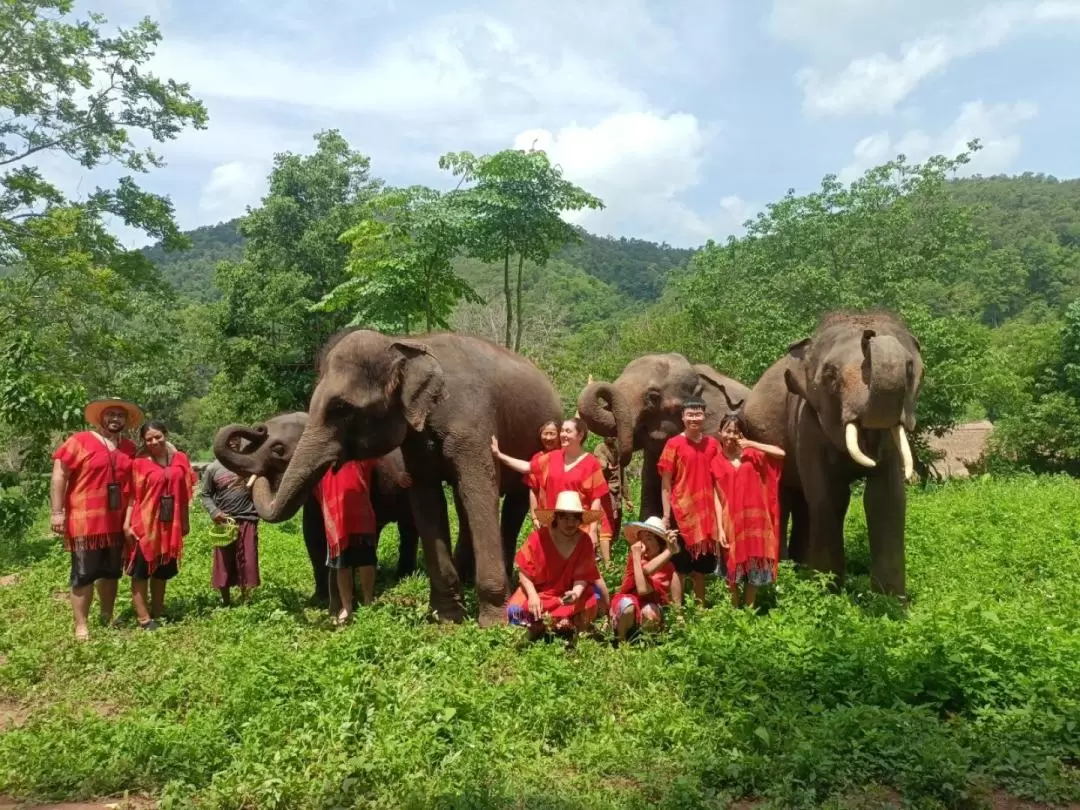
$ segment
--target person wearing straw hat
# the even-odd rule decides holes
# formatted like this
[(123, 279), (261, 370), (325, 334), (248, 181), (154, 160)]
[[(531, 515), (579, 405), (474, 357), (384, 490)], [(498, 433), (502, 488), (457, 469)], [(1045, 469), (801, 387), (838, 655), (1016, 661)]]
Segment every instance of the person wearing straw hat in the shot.
[(669, 602), (671, 584), (676, 571), (671, 559), (678, 551), (678, 533), (674, 530), (666, 530), (662, 518), (653, 516), (642, 522), (630, 522), (623, 529), (630, 547), (624, 578), (619, 589), (612, 599), (611, 618), (618, 642), (625, 641), (630, 633), (637, 628), (652, 632), (662, 628), (661, 606)]
[(70, 588), (76, 639), (89, 639), (88, 619), (96, 585), (103, 624), (111, 623), (119, 580), (122, 575), (124, 539), (124, 516), (130, 496), (130, 473), (137, 446), (122, 435), (123, 431), (137, 428), (143, 420), (142, 410), (132, 402), (117, 398), (100, 398), (86, 404), (83, 417), (92, 428), (69, 436), (54, 453), (50, 487), (51, 514), (50, 525), (53, 532), (63, 537), (65, 550), (71, 554)]
[(600, 519), (600, 510), (584, 509), (581, 497), (576, 491), (568, 490), (559, 493), (552, 507), (536, 510), (542, 528), (532, 532), (514, 558), (521, 584), (507, 603), (507, 619), (512, 624), (527, 627), (530, 640), (537, 640), (550, 628), (559, 634), (573, 637), (596, 617), (598, 601), (593, 584), (600, 577), (590, 536), (584, 528)]

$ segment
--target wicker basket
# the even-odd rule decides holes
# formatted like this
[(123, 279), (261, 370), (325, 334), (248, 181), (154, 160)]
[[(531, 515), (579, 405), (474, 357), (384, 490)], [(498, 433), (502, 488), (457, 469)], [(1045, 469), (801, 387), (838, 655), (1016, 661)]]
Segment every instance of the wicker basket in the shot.
[(208, 531), (212, 544), (219, 547), (230, 545), (237, 540), (238, 532), (238, 527), (236, 521), (229, 516), (224, 523), (213, 523)]

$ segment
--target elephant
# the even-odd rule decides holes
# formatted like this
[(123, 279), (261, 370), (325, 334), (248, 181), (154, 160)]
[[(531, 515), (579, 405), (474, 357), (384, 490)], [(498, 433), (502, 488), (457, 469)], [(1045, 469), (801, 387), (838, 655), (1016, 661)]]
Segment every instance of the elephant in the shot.
[(680, 353), (645, 355), (630, 362), (614, 382), (593, 382), (584, 389), (578, 399), (578, 411), (590, 429), (602, 436), (616, 436), (621, 463), (626, 466), (635, 450), (644, 450), (639, 519), (662, 515), (661, 486), (657, 465), (666, 441), (684, 431), (681, 414), (682, 403), (690, 397), (702, 397), (707, 407), (704, 429), (707, 434), (715, 434), (724, 415), (736, 411), (751, 391), (748, 387), (704, 364), (692, 364)]
[[(308, 413), (301, 411), (277, 415), (256, 426), (230, 425), (221, 428), (215, 436), (214, 453), (224, 466), (240, 475), (264, 477), (277, 484), (284, 472), (308, 421)], [(396, 574), (400, 578), (412, 574), (417, 568), (418, 536), (407, 493), (396, 481), (405, 470), (400, 451), (395, 450), (380, 459), (372, 475), (371, 499), (379, 534), (387, 523), (397, 522), (399, 534), (399, 554)], [(303, 503), (303, 533), (315, 581), (315, 599), (335, 602), (335, 584), (326, 567), (326, 539), (321, 507), (311, 495)], [(242, 439), (241, 448), (235, 451), (230, 445), (234, 439)]]
[(900, 318), (892, 313), (838, 311), (824, 316), (812, 336), (791, 345), (788, 351), (761, 376), (740, 411), (749, 438), (781, 446), (787, 454), (781, 480), (782, 535), (789, 516), (792, 521), (787, 554), (792, 560), (835, 575), (835, 587), (843, 585), (845, 571), (843, 527), (854, 480), (866, 479), (864, 499), (869, 538), (872, 588), (884, 593), (906, 597), (904, 536), (906, 503), (905, 482), (913, 475), (913, 460), (908, 435), (915, 429), (916, 407), (924, 371), (920, 344)]
[[(405, 337), (385, 335), (372, 330), (356, 329), (332, 338), (324, 352), (322, 367), (309, 407), (309, 421), (279, 483), (257, 478), (252, 493), (260, 517), (272, 523), (287, 519), (295, 513), (327, 468), (342, 461), (380, 457), (399, 448), (413, 483), (408, 492), (422, 542), (430, 583), (430, 605), (439, 621), (461, 622), (464, 618), (461, 581), (450, 552), (448, 511), (442, 483), (451, 482), (460, 505), (462, 523), (469, 527), (475, 559), (475, 576), (480, 626), (506, 623), (504, 608), (509, 581), (507, 565), (529, 506), (528, 490), (520, 475), (497, 465), (490, 449), (492, 435), (512, 456), (528, 458), (540, 450), (539, 427), (547, 421), (561, 417), (561, 402), (551, 382), (535, 365), (521, 355), (476, 337), (444, 332)], [(498, 498), (503, 495), (501, 543)]]

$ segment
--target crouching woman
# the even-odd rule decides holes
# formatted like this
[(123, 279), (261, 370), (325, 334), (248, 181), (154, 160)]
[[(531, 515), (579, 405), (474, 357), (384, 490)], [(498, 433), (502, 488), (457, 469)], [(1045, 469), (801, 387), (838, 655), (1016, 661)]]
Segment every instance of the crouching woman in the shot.
[(597, 611), (597, 598), (592, 583), (600, 577), (595, 560), (592, 540), (584, 527), (599, 520), (599, 510), (585, 510), (577, 491), (559, 492), (553, 509), (537, 509), (536, 516), (542, 527), (531, 533), (515, 557), (515, 563), (519, 571), (520, 586), (510, 599), (506, 609), (510, 624), (527, 627), (530, 641), (541, 637), (549, 628), (560, 635), (573, 637), (595, 618)]
[(612, 601), (611, 618), (618, 642), (625, 641), (632, 632), (639, 628), (648, 632), (654, 632), (662, 629), (661, 607), (669, 602), (671, 582), (676, 570), (670, 558), (678, 552), (678, 531), (672, 530), (666, 531), (661, 517), (650, 517), (646, 521), (627, 524), (623, 531), (631, 548), (623, 581)]

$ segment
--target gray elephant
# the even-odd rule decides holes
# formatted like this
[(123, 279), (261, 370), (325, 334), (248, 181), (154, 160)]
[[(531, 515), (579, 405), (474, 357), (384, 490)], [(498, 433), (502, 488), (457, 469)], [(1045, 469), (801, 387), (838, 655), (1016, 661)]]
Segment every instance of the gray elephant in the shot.
[[(300, 411), (277, 415), (256, 426), (229, 425), (220, 429), (215, 436), (214, 453), (224, 466), (240, 475), (265, 477), (276, 487), (288, 465), (308, 421), (308, 413)], [(416, 570), (418, 537), (406, 489), (398, 483), (405, 470), (401, 452), (396, 450), (381, 458), (372, 475), (371, 498), (379, 534), (388, 523), (397, 523), (400, 538), (397, 577), (408, 576)], [(312, 496), (303, 503), (303, 534), (314, 577), (316, 600), (333, 602), (334, 580), (328, 574), (326, 563), (327, 548), (321, 508)], [(240, 440), (240, 450), (235, 450), (230, 446), (235, 438)]]
[(869, 535), (872, 586), (880, 591), (901, 596), (906, 593), (904, 540), (906, 501), (905, 483), (914, 473), (908, 434), (914, 430), (916, 405), (924, 372), (920, 346), (901, 319), (891, 314), (838, 312), (825, 316), (812, 337), (797, 343), (761, 377), (744, 404), (742, 414), (749, 437), (781, 446), (787, 453), (781, 480), (781, 508), (791, 522), (788, 556), (819, 571), (834, 573), (842, 585), (845, 571), (843, 529), (853, 481), (866, 478), (864, 501)]
[(578, 400), (578, 411), (590, 429), (602, 436), (616, 436), (622, 465), (628, 463), (634, 451), (643, 449), (642, 492), (639, 515), (641, 519), (662, 514), (661, 486), (657, 463), (667, 440), (685, 430), (680, 416), (682, 405), (687, 398), (702, 397), (708, 406), (704, 429), (707, 434), (716, 434), (723, 415), (737, 410), (751, 391), (745, 385), (703, 364), (693, 365), (680, 353), (646, 355), (631, 361), (613, 383), (595, 382), (585, 387)]
[[(422, 542), (430, 581), (430, 603), (440, 620), (461, 621), (464, 615), (461, 581), (450, 554), (448, 513), (442, 482), (453, 484), (472, 536), (481, 626), (505, 622), (504, 605), (508, 587), (507, 564), (528, 509), (528, 491), (520, 475), (496, 466), (489, 446), (493, 435), (512, 456), (528, 458), (540, 449), (539, 426), (561, 415), (561, 402), (547, 377), (524, 357), (477, 337), (446, 333), (401, 338), (359, 329), (333, 338), (324, 354), (320, 376), (309, 405), (310, 418), (277, 488), (264, 477), (256, 480), (252, 493), (262, 519), (275, 523), (294, 515), (329, 465), (348, 460), (380, 457), (399, 447), (413, 483), (408, 493)], [(504, 493), (501, 542), (498, 499)]]

